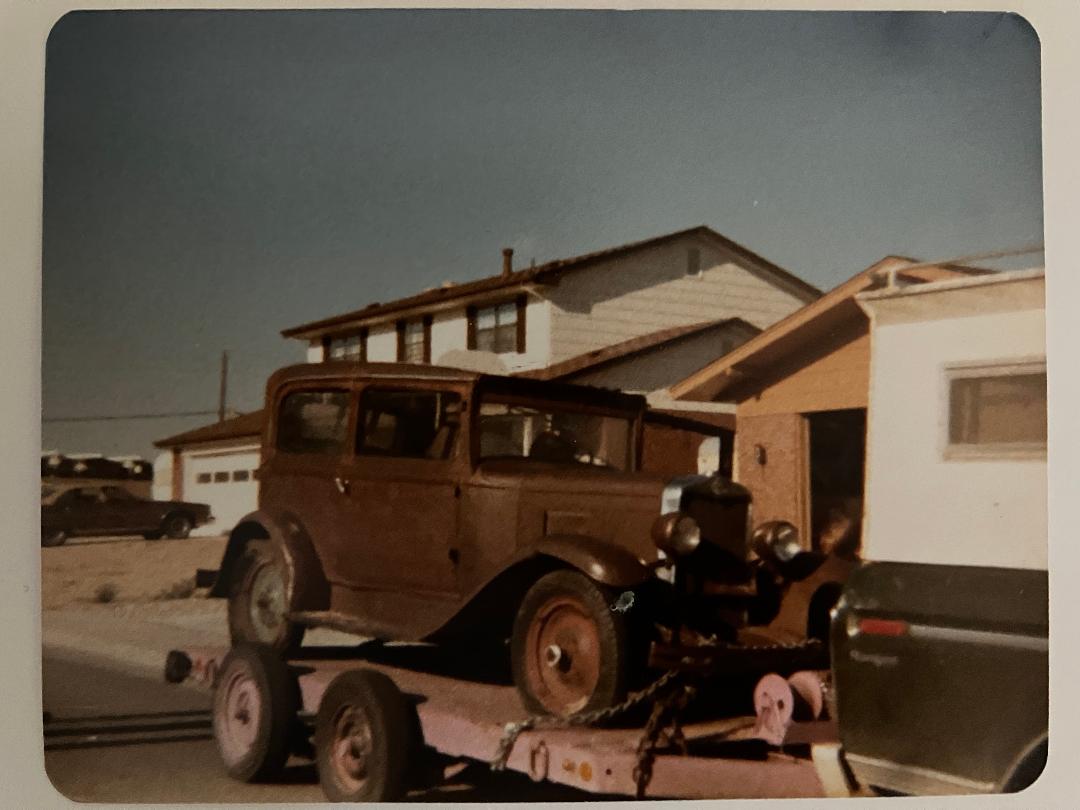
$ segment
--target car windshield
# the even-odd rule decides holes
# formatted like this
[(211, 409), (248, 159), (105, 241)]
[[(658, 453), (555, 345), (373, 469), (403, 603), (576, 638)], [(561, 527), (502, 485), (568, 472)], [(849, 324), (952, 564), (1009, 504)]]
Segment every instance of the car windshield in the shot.
[(599, 413), (577, 409), (572, 404), (552, 403), (526, 405), (487, 399), (481, 403), (479, 420), (480, 450), (481, 460), (495, 458), (518, 458), (557, 463), (572, 463), (629, 470), (633, 463), (633, 420), (631, 416)]

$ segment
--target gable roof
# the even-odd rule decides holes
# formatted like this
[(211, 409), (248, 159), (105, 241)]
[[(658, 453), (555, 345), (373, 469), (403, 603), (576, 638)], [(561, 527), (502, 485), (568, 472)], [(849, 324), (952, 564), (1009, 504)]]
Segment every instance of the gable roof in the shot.
[(688, 236), (705, 237), (726, 250), (757, 266), (775, 281), (788, 287), (798, 296), (809, 301), (821, 295), (821, 291), (798, 277), (704, 225), (571, 257), (552, 261), (523, 269), (463, 283), (443, 286), (389, 302), (370, 304), (360, 309), (282, 330), (282, 337), (308, 339), (332, 332), (337, 327), (374, 322), (415, 309), (421, 310), (447, 302), (457, 301), (501, 291), (517, 290), (526, 285), (555, 283), (565, 273), (587, 267), (597, 262), (612, 259), (628, 253), (653, 247)]
[(194, 429), (154, 442), (155, 447), (167, 448), (207, 442), (260, 437), (264, 421), (264, 410), (258, 410)]
[(543, 368), (520, 372), (514, 376), (545, 380), (557, 379), (585, 371), (591, 371), (617, 361), (623, 360), (662, 346), (675, 343), (710, 331), (740, 326), (759, 334), (760, 329), (740, 318), (734, 317), (668, 328), (636, 337), (573, 357)]
[(808, 342), (820, 339), (841, 323), (853, 317), (865, 317), (854, 298), (856, 294), (879, 286), (890, 276), (911, 284), (992, 273), (986, 269), (946, 263), (934, 265), (899, 256), (888, 256), (833, 288), (821, 297), (777, 322), (750, 340), (671, 387), (670, 392), (673, 399), (712, 400), (734, 385), (751, 379), (771, 367), (781, 358), (806, 346)]

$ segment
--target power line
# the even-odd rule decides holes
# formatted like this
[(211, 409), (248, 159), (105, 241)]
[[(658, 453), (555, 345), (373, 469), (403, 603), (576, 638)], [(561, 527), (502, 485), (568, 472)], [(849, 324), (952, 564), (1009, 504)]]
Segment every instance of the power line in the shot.
[(215, 415), (219, 412), (213, 410), (153, 413), (121, 415), (81, 416), (59, 417), (42, 417), (42, 423), (65, 422), (117, 421), (128, 420), (138, 420), (206, 416)]

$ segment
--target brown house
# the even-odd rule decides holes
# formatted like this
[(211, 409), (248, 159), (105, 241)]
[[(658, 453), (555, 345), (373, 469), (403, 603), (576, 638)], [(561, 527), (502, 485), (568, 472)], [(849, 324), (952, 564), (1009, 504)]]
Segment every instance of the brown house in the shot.
[(854, 299), (855, 294), (887, 283), (914, 284), (989, 272), (983, 269), (960, 266), (920, 264), (911, 259), (890, 255), (670, 388), (670, 394), (679, 400), (735, 402), (736, 430), (733, 465), (735, 478), (750, 489), (754, 497), (754, 521), (785, 520), (795, 524), (808, 547), (830, 546), (842, 537), (855, 543), (861, 525), (870, 355), (869, 321)]

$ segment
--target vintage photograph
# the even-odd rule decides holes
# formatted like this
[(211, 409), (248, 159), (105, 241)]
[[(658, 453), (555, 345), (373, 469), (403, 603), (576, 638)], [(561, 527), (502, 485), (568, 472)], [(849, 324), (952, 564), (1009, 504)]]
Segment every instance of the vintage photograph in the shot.
[(47, 776), (62, 796), (85, 802), (481, 802), (972, 795), (1020, 792), (1036, 782), (1048, 759), (1047, 372), (1040, 41), (1029, 22), (1013, 13), (671, 10), (342, 9), (278, 11), (77, 11), (58, 20), (45, 47), (42, 281), (41, 599), (43, 747)]

